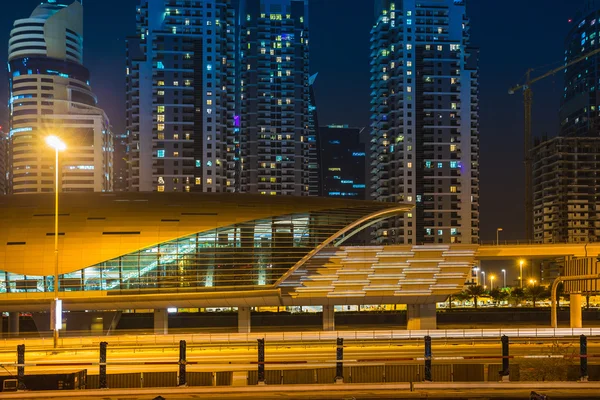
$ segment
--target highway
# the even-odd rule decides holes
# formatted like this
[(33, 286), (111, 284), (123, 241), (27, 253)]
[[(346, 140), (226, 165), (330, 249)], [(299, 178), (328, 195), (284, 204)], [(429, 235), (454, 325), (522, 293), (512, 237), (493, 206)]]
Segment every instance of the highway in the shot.
[[(112, 348), (109, 344), (107, 358), (107, 373), (176, 371), (179, 354), (178, 346), (155, 346), (120, 348)], [(188, 372), (242, 371), (256, 369), (257, 353), (256, 344), (246, 345), (241, 344), (216, 347), (188, 346), (187, 353)], [(346, 345), (344, 351), (344, 366), (395, 364), (423, 364), (424, 349), (422, 342), (405, 342), (399, 341), (385, 344), (378, 342), (369, 343), (365, 342)], [(266, 369), (291, 369), (335, 367), (335, 341), (325, 343), (290, 343), (283, 345), (267, 345), (265, 351)], [(25, 360), (27, 374), (54, 371), (72, 371), (87, 368), (89, 374), (97, 374), (99, 357), (97, 348), (85, 349), (27, 350)], [(501, 364), (501, 347), (500, 341), (478, 343), (461, 341), (437, 341), (433, 340), (433, 364), (484, 363)], [(526, 358), (542, 358), (550, 355), (572, 357), (574, 363), (578, 363), (579, 344), (578, 339), (572, 340), (563, 339), (560, 354), (552, 353), (552, 342), (539, 340), (525, 341), (511, 344), (510, 355), (516, 360)], [(16, 350), (0, 352), (0, 363), (11, 373), (16, 373)], [(588, 341), (589, 364), (600, 364), (600, 339), (593, 338)]]
[(283, 399), (337, 400), (392, 399), (478, 399), (498, 400), (503, 399), (527, 399), (532, 390), (548, 395), (550, 399), (582, 399), (597, 400), (600, 386), (597, 382), (584, 384), (572, 382), (552, 383), (537, 382), (521, 383), (484, 383), (476, 384), (446, 382), (440, 385), (428, 383), (414, 384), (375, 384), (281, 385), (273, 385), (246, 387), (194, 387), (184, 388), (87, 390), (83, 393), (78, 391), (48, 392), (35, 392), (3, 393), (3, 399), (37, 400), (42, 399), (62, 399), (85, 400), (91, 399), (114, 400), (150, 400), (161, 394), (166, 400), (210, 399), (237, 400), (246, 399), (276, 400)]

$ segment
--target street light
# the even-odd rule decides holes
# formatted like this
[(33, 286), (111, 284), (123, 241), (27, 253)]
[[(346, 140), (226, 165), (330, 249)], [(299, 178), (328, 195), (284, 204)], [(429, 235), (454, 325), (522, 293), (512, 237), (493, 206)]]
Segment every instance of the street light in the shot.
[(520, 282), (520, 286), (522, 290), (523, 286), (523, 270), (524, 260), (520, 259), (522, 260), (519, 260), (520, 268), (520, 278), (519, 276)]
[(537, 282), (538, 281), (534, 279), (530, 279), (529, 282), (530, 285), (535, 286), (535, 285)]
[(55, 213), (54, 236), (54, 300), (51, 309), (51, 318), (53, 333), (53, 337), (54, 347), (56, 348), (58, 344), (58, 338), (61, 321), (62, 311), (62, 305), (59, 299), (59, 294), (58, 287), (59, 281), (58, 258), (58, 231), (59, 205), (59, 160), (58, 156), (60, 151), (64, 151), (66, 147), (65, 143), (59, 138), (56, 136), (48, 136), (46, 139), (46, 143), (55, 150)]
[(497, 228), (496, 233), (496, 245), (499, 245), (499, 232), (502, 232), (503, 230), (503, 228)]
[(475, 267), (474, 269), (473, 267), (473, 271), (475, 271), (476, 285), (480, 284), (479, 283), (479, 276), (478, 272), (480, 269), (479, 267)]
[(503, 288), (506, 288), (506, 270), (504, 269), (502, 269), (503, 277)]
[(484, 271), (481, 271), (481, 274), (483, 275), (483, 279), (482, 281), (485, 289), (485, 286), (486, 288), (485, 282), (486, 284), (485, 273)]
[(495, 277), (496, 276), (492, 275), (490, 277), (490, 289), (492, 290), (494, 289), (494, 285), (493, 287), (494, 283)]

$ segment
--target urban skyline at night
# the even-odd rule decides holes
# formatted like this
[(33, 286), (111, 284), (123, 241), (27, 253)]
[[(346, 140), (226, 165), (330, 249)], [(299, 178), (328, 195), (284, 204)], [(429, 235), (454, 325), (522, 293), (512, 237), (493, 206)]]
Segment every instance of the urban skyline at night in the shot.
[[(481, 239), (493, 240), (497, 226), (503, 226), (502, 239), (516, 240), (524, 238), (523, 210), (522, 131), (522, 99), (505, 95), (507, 88), (519, 82), (526, 69), (535, 66), (560, 64), (564, 50), (563, 42), (570, 26), (567, 16), (575, 16), (584, 3), (556, 0), (545, 21), (558, 28), (551, 32), (545, 41), (534, 46), (526, 40), (536, 28), (531, 24), (514, 23), (511, 29), (502, 25), (502, 18), (491, 18), (492, 14), (530, 21), (536, 10), (535, 1), (524, 4), (517, 1), (491, 5), (469, 2), (467, 11), (471, 21), (471, 44), (480, 49), (481, 111)], [(341, 7), (338, 1), (311, 0), (309, 9), (311, 25), (311, 73), (320, 72), (315, 86), (319, 108), (321, 125), (342, 124), (365, 127), (369, 125), (368, 87), (369, 83), (369, 32), (373, 24), (373, 3), (368, 0), (352, 0), (353, 7)], [(106, 31), (98, 19), (109, 10), (92, 1), (86, 2), (84, 19), (86, 64), (90, 67), (92, 85), (98, 81), (95, 90), (101, 107), (105, 108), (115, 133), (123, 133), (125, 128), (124, 99), (125, 38), (135, 32), (134, 24), (136, 1), (128, 0), (119, 3), (120, 13), (114, 17), (113, 29)], [(534, 106), (534, 134), (553, 136), (559, 129), (558, 112), (562, 82), (561, 74), (536, 86), (536, 102)], [(2, 25), (7, 35), (14, 15), (26, 15), (39, 1), (24, 1), (10, 8), (12, 13)], [(501, 57), (493, 50), (502, 46), (503, 42), (510, 42), (513, 49)], [(326, 34), (330, 28), (341, 34), (333, 36)], [(336, 12), (337, 18), (327, 18), (332, 12)], [(340, 72), (339, 65), (349, 66)], [(522, 13), (512, 14), (516, 7)], [(502, 196), (509, 201), (498, 201)], [(548, 109), (558, 110), (549, 114)]]

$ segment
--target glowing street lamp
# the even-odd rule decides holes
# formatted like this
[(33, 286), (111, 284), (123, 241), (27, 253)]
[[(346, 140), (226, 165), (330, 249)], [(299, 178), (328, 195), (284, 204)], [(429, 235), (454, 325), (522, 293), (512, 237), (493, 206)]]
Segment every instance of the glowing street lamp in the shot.
[(493, 290), (494, 288), (494, 281), (496, 277), (493, 275), (491, 275), (490, 278), (490, 289)]
[(519, 280), (520, 278), (520, 285), (522, 289), (523, 287), (523, 269), (524, 261), (522, 258), (520, 261), (519, 259), (520, 271), (520, 275)]
[(504, 269), (502, 269), (503, 277), (503, 288), (506, 288), (506, 270)]
[(55, 150), (55, 213), (54, 236), (54, 300), (51, 309), (51, 319), (52, 323), (54, 348), (56, 348), (58, 344), (59, 329), (61, 328), (62, 322), (62, 304), (59, 298), (59, 293), (58, 289), (59, 281), (58, 256), (58, 238), (59, 198), (59, 151), (63, 151), (66, 150), (66, 145), (58, 136), (48, 136), (46, 139), (46, 143)]
[(502, 232), (503, 230), (503, 228), (497, 228), (496, 233), (496, 245), (499, 245), (499, 232)]
[(534, 279), (530, 279), (529, 282), (530, 285), (535, 286), (535, 285), (537, 282), (538, 281)]

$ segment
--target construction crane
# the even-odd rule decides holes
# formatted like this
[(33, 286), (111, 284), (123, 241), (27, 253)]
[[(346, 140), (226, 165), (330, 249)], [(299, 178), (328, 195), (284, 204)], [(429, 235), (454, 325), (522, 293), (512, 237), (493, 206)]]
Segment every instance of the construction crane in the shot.
[(594, 55), (600, 53), (600, 48), (599, 48), (575, 59), (564, 65), (547, 72), (541, 76), (531, 79), (531, 74), (535, 69), (529, 69), (526, 73), (525, 83), (511, 88), (508, 93), (512, 95), (519, 90), (523, 90), (524, 100), (524, 159), (526, 179), (525, 196), (525, 207), (526, 215), (525, 219), (526, 227), (526, 237), (528, 241), (533, 241), (533, 205), (532, 170), (531, 150), (532, 146), (532, 113), (533, 93), (531, 89), (531, 85), (541, 80), (553, 75)]

